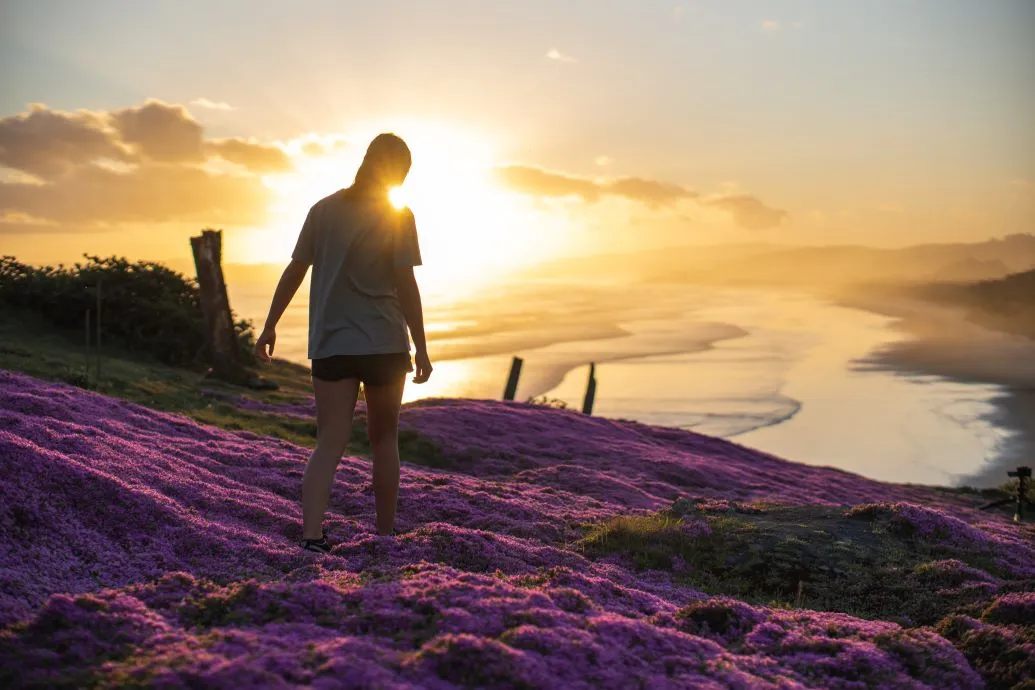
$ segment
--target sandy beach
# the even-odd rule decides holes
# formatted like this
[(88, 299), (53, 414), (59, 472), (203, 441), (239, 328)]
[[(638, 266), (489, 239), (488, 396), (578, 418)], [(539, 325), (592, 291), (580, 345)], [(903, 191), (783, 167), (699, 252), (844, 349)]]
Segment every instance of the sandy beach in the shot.
[(1031, 465), (1035, 457), (1035, 341), (1018, 335), (990, 330), (971, 322), (962, 310), (917, 300), (901, 299), (868, 299), (854, 298), (839, 300), (842, 304), (896, 318), (894, 327), (906, 336), (903, 340), (884, 346), (859, 363), (861, 367), (914, 375), (931, 375), (962, 382), (995, 384), (1002, 387), (1002, 394), (994, 399), (995, 410), (989, 417), (989, 422), (1013, 432), (993, 463), (964, 479), (964, 483), (981, 487), (1001, 484), (1008, 479), (1006, 472), (1019, 465)]

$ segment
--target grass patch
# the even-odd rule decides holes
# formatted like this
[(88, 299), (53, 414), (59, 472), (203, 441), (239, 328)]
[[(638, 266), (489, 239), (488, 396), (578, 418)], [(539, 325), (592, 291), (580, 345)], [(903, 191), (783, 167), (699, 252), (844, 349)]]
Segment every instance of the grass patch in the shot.
[[(279, 391), (257, 392), (205, 378), (203, 371), (172, 367), (114, 346), (103, 347), (101, 382), (96, 380), (94, 355), (88, 355), (84, 343), (56, 330), (29, 314), (0, 308), (0, 368), (24, 373), (42, 379), (66, 383), (116, 397), (162, 411), (182, 414), (201, 423), (232, 431), (244, 431), (285, 440), (306, 447), (314, 447), (316, 438), (316, 420), (242, 408), (221, 400), (218, 396), (245, 396), (270, 404), (293, 404), (312, 395), (310, 369), (281, 359), (260, 368), (261, 375), (280, 385)], [(400, 455), (404, 461), (431, 467), (444, 468), (452, 466), (436, 445), (413, 430), (400, 430)], [(354, 422), (350, 452), (369, 456), (370, 448), (365, 416), (357, 415)]]
[(960, 614), (947, 617), (937, 624), (935, 631), (950, 641), (962, 652), (969, 662), (986, 680), (992, 688), (1035, 688), (1035, 660), (1030, 651), (1035, 642), (1035, 627), (1022, 625), (1012, 626), (985, 625), (974, 619)]
[(589, 557), (624, 555), (636, 569), (667, 570), (682, 584), (715, 595), (728, 595), (755, 604), (842, 612), (864, 618), (889, 620), (918, 625), (935, 623), (949, 613), (980, 606), (995, 594), (979, 583), (995, 571), (986, 555), (960, 553), (889, 531), (883, 523), (849, 519), (841, 509), (815, 506), (774, 506), (759, 512), (710, 514), (704, 512), (685, 518), (667, 510), (653, 515), (618, 517), (593, 527), (576, 545)]
[(230, 430), (244, 430), (309, 446), (314, 444), (315, 422), (241, 409), (213, 398), (211, 393), (233, 396), (243, 395), (267, 402), (292, 402), (310, 394), (309, 370), (305, 367), (280, 360), (261, 370), (263, 376), (278, 383), (280, 390), (262, 394), (206, 378), (203, 371), (173, 367), (111, 345), (102, 348), (101, 381), (96, 380), (95, 357), (88, 354), (83, 342), (76, 341), (24, 313), (0, 310), (0, 368), (25, 373), (42, 379), (63, 382), (123, 399), (161, 411), (181, 413), (197, 421)]

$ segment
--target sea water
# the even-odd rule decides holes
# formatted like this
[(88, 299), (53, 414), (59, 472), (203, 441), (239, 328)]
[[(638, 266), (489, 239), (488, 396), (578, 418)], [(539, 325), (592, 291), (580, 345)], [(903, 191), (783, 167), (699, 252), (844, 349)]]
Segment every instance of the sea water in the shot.
[[(904, 336), (893, 328), (893, 319), (790, 292), (660, 285), (640, 286), (571, 286), (555, 285), (502, 286), (471, 296), (432, 295), (425, 298), (427, 329), (436, 372), (429, 383), (407, 386), (406, 401), (429, 397), (500, 398), (514, 355), (524, 358), (518, 400), (542, 396), (581, 409), (591, 361), (596, 364), (597, 392), (593, 414), (688, 429), (724, 438), (795, 461), (841, 468), (879, 480), (952, 485), (993, 461), (1011, 435), (992, 420), (996, 399), (1004, 394), (1000, 387), (860, 367), (861, 360)], [(278, 356), (305, 363), (307, 303), (302, 290), (278, 327)], [(237, 285), (230, 292), (238, 314), (262, 323), (273, 286)]]

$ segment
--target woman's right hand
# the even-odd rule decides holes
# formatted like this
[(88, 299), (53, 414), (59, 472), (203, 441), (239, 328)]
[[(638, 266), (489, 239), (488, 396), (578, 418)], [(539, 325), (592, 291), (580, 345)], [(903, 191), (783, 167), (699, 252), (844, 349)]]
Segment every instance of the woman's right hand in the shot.
[(254, 349), (255, 356), (261, 361), (269, 364), (272, 360), (272, 355), (274, 351), (276, 336), (275, 329), (269, 328), (265, 328), (256, 341)]
[(428, 381), (433, 370), (429, 355), (426, 350), (418, 350), (415, 355), (415, 361), (416, 373), (413, 382), (417, 384), (422, 384)]

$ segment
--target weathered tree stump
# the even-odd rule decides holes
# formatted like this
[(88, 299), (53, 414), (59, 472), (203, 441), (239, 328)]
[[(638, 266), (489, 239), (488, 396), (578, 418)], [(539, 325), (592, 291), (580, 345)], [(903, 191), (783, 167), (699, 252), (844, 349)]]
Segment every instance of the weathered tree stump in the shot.
[(221, 231), (205, 229), (200, 236), (190, 238), (201, 295), (201, 304), (205, 321), (206, 350), (212, 377), (238, 385), (248, 385), (254, 377), (241, 362), (221, 262)]

